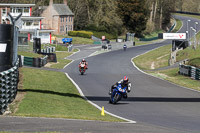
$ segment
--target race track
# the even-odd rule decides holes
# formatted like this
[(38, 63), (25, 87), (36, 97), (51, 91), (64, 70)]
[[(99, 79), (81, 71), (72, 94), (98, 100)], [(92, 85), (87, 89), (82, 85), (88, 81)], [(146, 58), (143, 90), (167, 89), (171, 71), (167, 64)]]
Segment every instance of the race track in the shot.
[[(104, 106), (106, 111), (110, 112), (119, 116), (135, 121), (140, 124), (150, 124), (156, 126), (160, 126), (171, 129), (175, 129), (180, 131), (189, 132), (200, 132), (200, 93), (195, 91), (178, 86), (168, 82), (148, 75), (143, 73), (135, 68), (132, 63), (131, 59), (136, 56), (144, 53), (155, 48), (166, 45), (171, 43), (171, 39), (163, 42), (147, 45), (128, 48), (127, 51), (119, 50), (102, 54), (96, 56), (88, 57), (87, 60), (89, 64), (89, 68), (85, 75), (80, 75), (77, 67), (80, 60), (76, 60), (63, 70), (74, 80), (81, 89), (84, 95), (91, 101), (96, 104), (100, 106)], [(132, 84), (132, 90), (127, 100), (120, 101), (117, 105), (112, 105), (108, 103), (109, 97), (108, 92), (112, 84), (113, 84), (119, 80), (126, 75), (128, 76)], [(188, 18), (183, 17), (179, 17), (183, 22), (183, 28), (178, 32), (185, 32), (186, 28), (186, 22)], [(191, 18), (189, 25), (193, 26), (197, 20)], [(200, 28), (198, 24), (198, 29)]]
[[(181, 87), (160, 79), (153, 77), (142, 72), (135, 68), (131, 61), (132, 58), (151, 50), (171, 43), (171, 39), (164, 42), (129, 48), (125, 51), (121, 50), (108, 52), (95, 56), (87, 57), (101, 48), (100, 46), (88, 45), (83, 46), (79, 45), (76, 47), (80, 48), (80, 52), (76, 53), (68, 58), (75, 60), (71, 64), (67, 66), (62, 70), (72, 78), (80, 88), (85, 96), (91, 101), (100, 107), (104, 106), (106, 111), (130, 120), (136, 121), (136, 124), (128, 123), (94, 121), (76, 120), (53, 118), (39, 118), (17, 117), (0, 116), (0, 131), (21, 132), (44, 132), (48, 131), (84, 133), (88, 132), (100, 133), (104, 132), (111, 133), (121, 132), (124, 133), (200, 133), (200, 93), (186, 88)], [(108, 92), (112, 84), (121, 79), (125, 75), (127, 75), (132, 83), (132, 89), (127, 100), (123, 100), (115, 105), (108, 104), (109, 97)], [(89, 68), (85, 75), (80, 75), (78, 68), (78, 64), (83, 57), (89, 62)], [(183, 21), (183, 26), (179, 32), (186, 32), (186, 21), (190, 19), (189, 27), (194, 26), (194, 22), (199, 21), (198, 30), (200, 29), (200, 21), (190, 18), (175, 16)]]

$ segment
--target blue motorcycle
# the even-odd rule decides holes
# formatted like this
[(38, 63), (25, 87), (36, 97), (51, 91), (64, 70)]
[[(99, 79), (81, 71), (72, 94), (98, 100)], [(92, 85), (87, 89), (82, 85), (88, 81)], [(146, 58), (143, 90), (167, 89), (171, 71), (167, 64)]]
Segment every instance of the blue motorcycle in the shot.
[(122, 88), (121, 84), (118, 84), (113, 90), (111, 94), (111, 96), (109, 102), (113, 104), (115, 104), (119, 101), (120, 101), (122, 97), (127, 97), (127, 92), (126, 91), (127, 87)]
[(125, 43), (123, 46), (124, 52), (125, 50), (126, 52), (127, 46)]

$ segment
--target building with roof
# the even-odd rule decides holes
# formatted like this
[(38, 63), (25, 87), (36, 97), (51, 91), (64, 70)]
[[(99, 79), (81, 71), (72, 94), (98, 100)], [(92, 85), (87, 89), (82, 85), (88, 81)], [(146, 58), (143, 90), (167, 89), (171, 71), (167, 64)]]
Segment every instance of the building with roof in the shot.
[(42, 17), (46, 17), (42, 20), (42, 27), (44, 28), (56, 30), (52, 33), (59, 35), (62, 35), (67, 34), (68, 31), (73, 31), (74, 23), (74, 15), (70, 9), (67, 4), (67, 0), (63, 0), (63, 3), (65, 4), (55, 4), (54, 5), (53, 0), (50, 0), (49, 6), (45, 9), (41, 15)]
[(32, 7), (36, 6), (34, 5), (36, 4), (14, 4), (0, 3), (0, 24), (11, 24), (10, 17), (9, 19), (8, 13), (10, 13), (13, 17), (17, 17), (21, 12), (22, 14), (22, 16), (20, 20), (22, 25), (20, 29), (19, 30), (20, 33), (23, 34), (27, 35), (29, 41), (33, 41), (33, 38), (36, 37), (41, 38), (41, 43), (51, 43), (51, 32), (55, 31), (51, 29), (42, 29), (42, 19), (44, 19), (44, 17), (33, 17), (32, 14)]

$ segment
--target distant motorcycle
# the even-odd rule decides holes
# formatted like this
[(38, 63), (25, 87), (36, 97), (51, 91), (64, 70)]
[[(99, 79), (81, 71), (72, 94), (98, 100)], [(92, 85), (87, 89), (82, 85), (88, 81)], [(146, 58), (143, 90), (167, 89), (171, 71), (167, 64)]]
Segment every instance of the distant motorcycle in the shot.
[(82, 64), (79, 64), (79, 70), (82, 76), (85, 72), (86, 70), (86, 65), (84, 63), (80, 63)]
[(121, 84), (118, 84), (113, 90), (109, 101), (110, 103), (115, 104), (119, 101), (120, 101), (122, 97), (127, 96), (127, 95), (126, 91), (127, 87), (122, 88)]
[(124, 52), (125, 50), (126, 52), (127, 46), (125, 43), (123, 46)]

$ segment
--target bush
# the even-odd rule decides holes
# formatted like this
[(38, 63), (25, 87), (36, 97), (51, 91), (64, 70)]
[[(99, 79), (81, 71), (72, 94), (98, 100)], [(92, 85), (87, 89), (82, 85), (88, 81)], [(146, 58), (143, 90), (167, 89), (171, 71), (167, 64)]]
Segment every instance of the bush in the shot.
[(107, 37), (105, 38), (111, 40), (112, 39), (116, 39), (117, 37), (117, 35), (110, 34), (105, 32), (94, 32), (94, 36), (99, 38), (103, 38), (101, 37), (103, 36)]
[(84, 31), (69, 31), (68, 34), (69, 36), (73, 36), (87, 38), (92, 38), (90, 37), (94, 34), (92, 32)]

